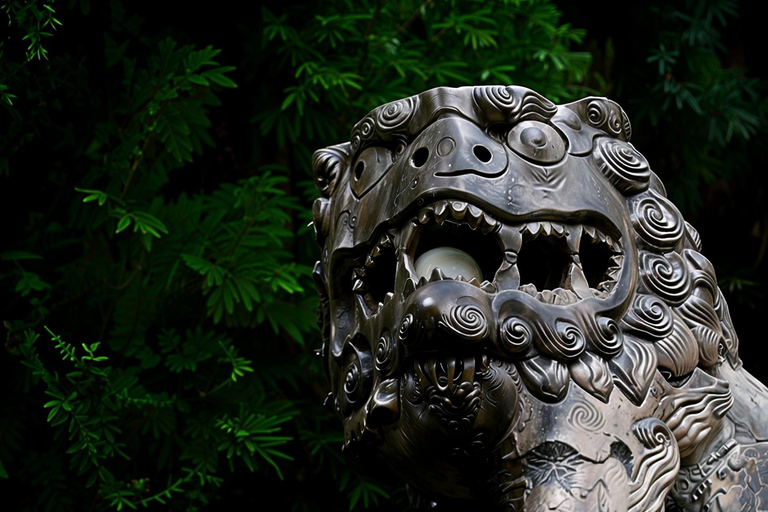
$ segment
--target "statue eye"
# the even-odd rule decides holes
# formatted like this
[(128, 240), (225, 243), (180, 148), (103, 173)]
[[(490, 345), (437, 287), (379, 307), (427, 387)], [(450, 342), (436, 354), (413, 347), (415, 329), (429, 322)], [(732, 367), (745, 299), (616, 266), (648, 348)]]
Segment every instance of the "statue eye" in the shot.
[(566, 150), (565, 140), (556, 129), (547, 124), (536, 121), (523, 121), (514, 126), (507, 135), (507, 142), (510, 148), (523, 158), (541, 164), (553, 164), (558, 162), (564, 157)]

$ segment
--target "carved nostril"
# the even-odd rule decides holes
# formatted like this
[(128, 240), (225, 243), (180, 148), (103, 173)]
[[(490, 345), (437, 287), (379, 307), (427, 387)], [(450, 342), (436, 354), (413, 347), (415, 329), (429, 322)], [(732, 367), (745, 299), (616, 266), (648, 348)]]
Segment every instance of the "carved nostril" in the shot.
[(423, 166), (426, 162), (429, 156), (429, 151), (425, 146), (416, 150), (412, 156), (411, 161), (414, 167), (419, 168)]
[(490, 151), (486, 147), (482, 145), (475, 145), (473, 148), (473, 153), (481, 162), (485, 163), (489, 163), (492, 159), (492, 155)]

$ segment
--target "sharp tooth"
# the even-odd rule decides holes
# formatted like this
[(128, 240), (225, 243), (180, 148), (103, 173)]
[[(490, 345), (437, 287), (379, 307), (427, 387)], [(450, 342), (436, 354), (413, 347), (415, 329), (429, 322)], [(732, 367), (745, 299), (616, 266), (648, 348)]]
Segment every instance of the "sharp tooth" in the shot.
[(566, 242), (568, 249), (571, 253), (579, 253), (580, 244), (582, 233), (582, 226), (568, 226), (564, 229), (567, 229)]
[(550, 222), (541, 222), (540, 225), (540, 233), (544, 233), (547, 236), (551, 236), (553, 228)]
[(530, 235), (530, 238), (535, 238), (539, 233), (541, 226), (540, 222), (532, 222), (523, 226), (522, 230), (523, 234), (527, 234)]
[(606, 235), (596, 228), (595, 230), (596, 238), (597, 236), (596, 240), (598, 240), (601, 242), (606, 242)]
[(534, 284), (530, 283), (526, 283), (526, 284), (521, 285), (518, 289), (523, 292), (532, 296), (535, 296), (537, 292), (536, 286)]
[(425, 224), (429, 221), (430, 217), (430, 212), (428, 209), (424, 209), (419, 212), (418, 216), (418, 220), (420, 224)]
[(375, 267), (375, 262), (372, 258), (371, 255), (368, 255), (364, 264), (366, 267), (371, 268)]
[(611, 287), (614, 283), (614, 281), (609, 280), (605, 280), (598, 284), (598, 290), (608, 293), (610, 291)]
[(446, 277), (442, 270), (438, 267), (435, 267), (432, 271), (431, 276), (430, 274), (429, 280), (430, 282), (435, 281), (442, 280), (446, 279)]
[(473, 286), (480, 287), (480, 283), (477, 278), (474, 277), (467, 282)]
[(466, 279), (460, 274), (454, 278), (454, 280), (462, 282), (466, 282)]
[(414, 292), (416, 288), (416, 284), (413, 279), (412, 280), (410, 277), (406, 279), (404, 287), (403, 296), (404, 299), (408, 297), (410, 294)]
[(385, 233), (380, 239), (378, 245), (383, 248), (389, 248), (393, 247), (393, 239), (394, 239), (393, 235), (389, 234), (390, 233)]
[(372, 249), (371, 253), (371, 257), (375, 259), (376, 258), (377, 258), (381, 255), (382, 249), (379, 245), (377, 245)]
[(417, 288), (423, 286), (428, 283), (427, 277), (423, 276), (419, 279), (418, 285), (417, 283)]
[(469, 214), (472, 218), (479, 219), (482, 215), (482, 210), (476, 206), (472, 205), (468, 205), (468, 209), (467, 210)]
[(593, 241), (598, 239), (597, 238), (595, 228), (588, 226), (584, 225), (583, 228), (584, 233), (586, 233)]
[(378, 308), (377, 306), (377, 311), (380, 311), (384, 306), (385, 305), (381, 302), (380, 302), (377, 304)]
[(624, 258), (623, 254), (614, 254), (614, 255), (610, 257), (610, 261), (612, 262), (614, 267), (620, 268), (622, 267), (624, 262)]
[(574, 256), (574, 261), (568, 270), (566, 280), (566, 286), (573, 290), (579, 298), (584, 299), (594, 297), (590, 290), (591, 290), (580, 266), (578, 256)]
[(358, 279), (356, 279), (353, 283), (352, 288), (353, 292), (360, 294), (362, 294), (366, 292), (367, 288), (362, 280)]
[(384, 305), (385, 304), (387, 303), (394, 297), (394, 293), (392, 292), (387, 292), (383, 300)]
[(564, 236), (567, 232), (565, 227), (561, 224), (555, 223), (553, 222), (549, 224), (551, 224), (552, 228), (556, 234), (560, 237)]
[(473, 216), (470, 215), (465, 217), (465, 222), (469, 225), (471, 229), (476, 230), (479, 226), (481, 222), (482, 218), (482, 213), (481, 215), (477, 217)]
[(460, 220), (463, 219), (466, 213), (467, 207), (468, 206), (466, 202), (458, 201), (454, 201), (450, 203), (450, 205), (454, 219)]
[(495, 293), (496, 291), (496, 286), (491, 282), (487, 280), (486, 280), (481, 283), (480, 288), (484, 291), (488, 293)]
[(498, 226), (498, 222), (486, 214), (483, 214), (482, 219), (480, 226), (483, 233), (487, 234), (495, 230)]
[(366, 276), (366, 272), (364, 267), (362, 267), (354, 269), (353, 276), (354, 279), (361, 279), (365, 277)]
[(449, 213), (448, 203), (444, 201), (440, 201), (437, 205), (434, 206), (434, 212), (435, 220), (441, 225)]

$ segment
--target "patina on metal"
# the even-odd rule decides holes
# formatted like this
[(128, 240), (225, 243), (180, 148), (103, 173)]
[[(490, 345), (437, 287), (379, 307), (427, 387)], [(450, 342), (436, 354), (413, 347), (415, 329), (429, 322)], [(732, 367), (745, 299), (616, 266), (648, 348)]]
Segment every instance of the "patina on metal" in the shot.
[(316, 151), (313, 162), (320, 198), (314, 203), (314, 223), (322, 255), (313, 272), (321, 299), (319, 314), (332, 402), (343, 424), (345, 447), (370, 463), (383, 465), (406, 480), (415, 510), (592, 511), (768, 511), (768, 390), (741, 367), (737, 337), (711, 264), (701, 253), (700, 236), (673, 205), (644, 157), (629, 143), (632, 128), (625, 112), (613, 101), (595, 96), (559, 106), (532, 90), (513, 86), (438, 88), (376, 108), (353, 127), (350, 142)]

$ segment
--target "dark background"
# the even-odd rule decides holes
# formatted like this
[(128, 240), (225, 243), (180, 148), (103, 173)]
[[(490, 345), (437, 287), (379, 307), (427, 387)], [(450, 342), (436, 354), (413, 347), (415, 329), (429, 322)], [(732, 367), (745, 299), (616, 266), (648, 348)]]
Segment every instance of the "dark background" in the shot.
[[(43, 334), (42, 325), (61, 330), (75, 345), (99, 340), (99, 302), (109, 301), (109, 289), (102, 295), (87, 282), (78, 283), (73, 263), (88, 253), (78, 245), (55, 246), (40, 234), (49, 223), (71, 217), (70, 236), (93, 242), (97, 228), (85, 222), (74, 187), (85, 187), (92, 163), (84, 157), (98, 121), (104, 117), (117, 90), (119, 67), (107, 67), (104, 57), (105, 33), (130, 42), (128, 54), (140, 60), (155, 52), (156, 43), (168, 35), (180, 43), (222, 49), (218, 62), (237, 68), (227, 74), (239, 86), (216, 91), (221, 104), (209, 108), (211, 145), (203, 147), (190, 162), (167, 167), (168, 181), (150, 192), (171, 201), (182, 193), (210, 195), (223, 184), (258, 176), (266, 165), (284, 165), (287, 180), (278, 187), (296, 203), (284, 225), (296, 235), (281, 242), (291, 261), (310, 266), (318, 255), (307, 223), (314, 194), (308, 169), (311, 150), (346, 140), (355, 119), (380, 103), (372, 94), (351, 92), (348, 104), (309, 106), (327, 117), (327, 128), (285, 143), (261, 129), (259, 114), (282, 104), (285, 89), (298, 82), (277, 42), (263, 43), (264, 19), (255, 7), (265, 6), (299, 30), (330, 10), (325, 2), (286, 3), (273, 1), (247, 6), (238, 2), (218, 2), (197, 8), (186, 2), (126, 1), (125, 11), (143, 18), (137, 33), (116, 29), (108, 3), (63, 2), (54, 6), (62, 24), (46, 42), (50, 60), (13, 67), (24, 60), (23, 30), (0, 22), (5, 62), (0, 79), (15, 87), (14, 108), (20, 120), (7, 108), (0, 112), (0, 133), (9, 133), (0, 150), (10, 169), (0, 176), (0, 204), (3, 208), (3, 238), (0, 249), (45, 253), (45, 259), (31, 267), (54, 286), (22, 298), (14, 290), (13, 266), (0, 260), (1, 309), (7, 330), (7, 351), (2, 358), (2, 384), (7, 393), (0, 430), (0, 458), (11, 479), (0, 480), (8, 496), (17, 495), (13, 510), (36, 510), (36, 499), (46, 488), (61, 509), (108, 509), (92, 487), (83, 493), (84, 479), (68, 466), (66, 433), (54, 438), (41, 406), (49, 398), (21, 364), (18, 347), (27, 328)], [(621, 104), (633, 122), (633, 143), (647, 159), (686, 218), (701, 233), (703, 252), (714, 264), (741, 342), (740, 353), (747, 370), (768, 383), (768, 368), (762, 363), (767, 274), (768, 210), (765, 205), (766, 123), (766, 89), (765, 28), (759, 5), (746, 2), (680, 2), (545, 2), (563, 13), (559, 21), (587, 31), (582, 41), (570, 43), (570, 50), (591, 53), (590, 70), (579, 80), (562, 74), (569, 87), (557, 100), (564, 101), (590, 95), (605, 95)], [(278, 510), (348, 510), (350, 505), (375, 507), (376, 488), (387, 491), (393, 500), (380, 502), (381, 511), (405, 500), (404, 490), (385, 474), (356, 480), (338, 454), (340, 424), (321, 403), (327, 389), (318, 361), (308, 362), (319, 345), (319, 334), (306, 319), (313, 306), (302, 305), (301, 343), (281, 325), (277, 334), (268, 323), (213, 322), (207, 315), (197, 280), (180, 294), (184, 299), (166, 303), (163, 321), (168, 325), (194, 326), (230, 336), (245, 358), (279, 368), (258, 390), (270, 400), (289, 402), (303, 413), (280, 432), (302, 441), (285, 448), (295, 461), (283, 464), (284, 480), (277, 479), (268, 465), (262, 463), (254, 476), (239, 460), (232, 473), (221, 458), (217, 475), (227, 475), (221, 489), (204, 488), (212, 508), (188, 498), (206, 511), (226, 506), (257, 506), (265, 495), (279, 497)], [(662, 82), (655, 63), (647, 62), (654, 49), (671, 41), (680, 43), (679, 57), (670, 74), (673, 80), (706, 88), (709, 70), (734, 72), (735, 105), (749, 110), (758, 119), (746, 139), (736, 134), (725, 144), (709, 139), (703, 127), (711, 116), (727, 116), (716, 104), (704, 104), (705, 114), (661, 104), (663, 96), (653, 90)], [(696, 17), (698, 6), (723, 4), (737, 13), (711, 23), (718, 46), (680, 44), (689, 22), (674, 13)], [(134, 456), (121, 475), (144, 475), (159, 456), (164, 437), (143, 433), (128, 443)], [(399, 86), (403, 96), (437, 85), (459, 86), (482, 82), (478, 79), (410, 80)], [(118, 239), (105, 237), (87, 247), (102, 247), (116, 261), (137, 259)], [(148, 393), (176, 392), (176, 383), (157, 370), (145, 372)], [(434, 33), (427, 19), (410, 23), (402, 39), (427, 40)], [(38, 348), (44, 363), (53, 370), (69, 371), (51, 346)], [(233, 403), (256, 388), (237, 384), (221, 409), (234, 416)], [(52, 310), (45, 319), (35, 317), (28, 297), (40, 297)], [(42, 466), (58, 467), (60, 480), (35, 481), (32, 475), (43, 474), (32, 458)], [(296, 304), (315, 296), (308, 275), (301, 275), (306, 292), (283, 299)], [(156, 491), (178, 467), (171, 464), (151, 474)], [(516, 85), (535, 87), (552, 86), (555, 77), (527, 82), (524, 69)], [(160, 327), (149, 323), (142, 339), (151, 347)], [(139, 409), (120, 419), (125, 425), (147, 413)], [(120, 351), (111, 351), (116, 367), (129, 364)], [(350, 43), (332, 51), (358, 53), (361, 48)], [(753, 99), (738, 89), (750, 79)], [(297, 376), (278, 375), (293, 363)], [(170, 459), (186, 453), (175, 444)], [(181, 432), (184, 415), (179, 412), (175, 429)], [(343, 12), (344, 2), (334, 2), (333, 11)], [(326, 437), (307, 438), (311, 431), (323, 432)], [(176, 507), (184, 510), (187, 502), (178, 497)], [(361, 30), (344, 36), (355, 42)], [(55, 74), (56, 67), (79, 71)], [(136, 196), (137, 205), (153, 198)], [(368, 9), (348, 2), (349, 9)]]

